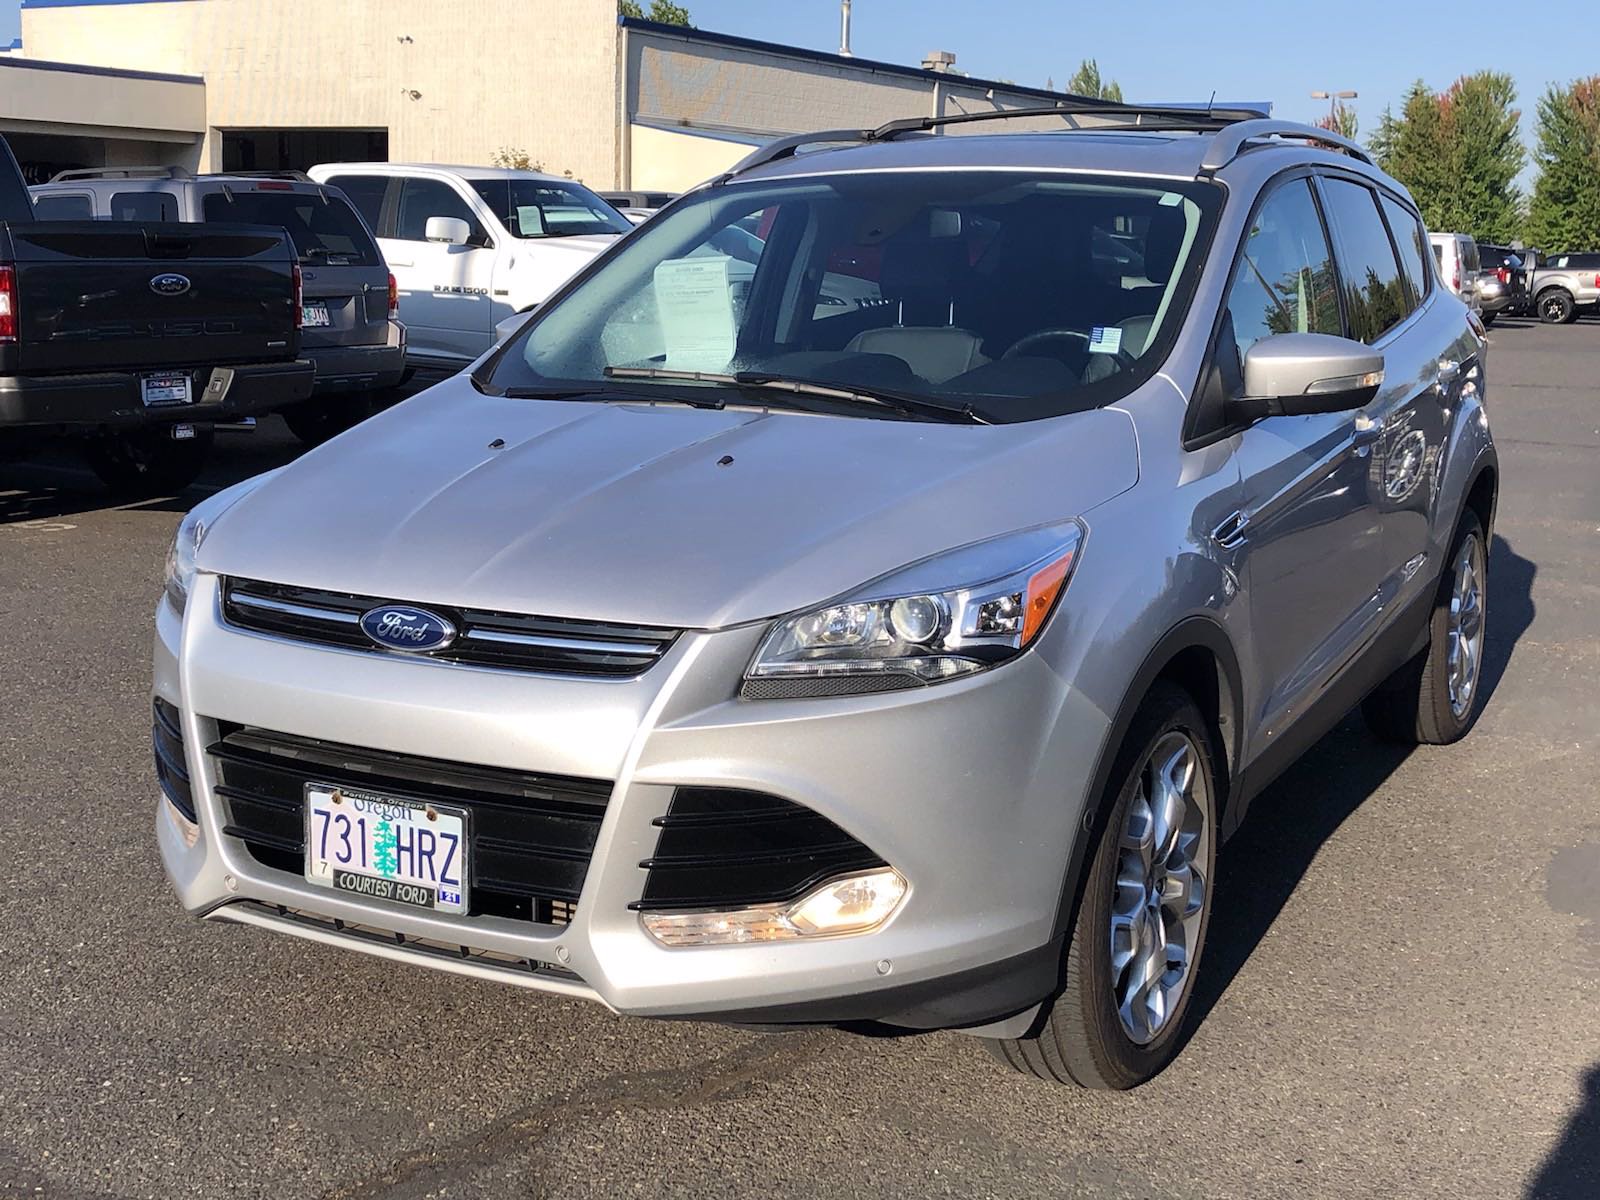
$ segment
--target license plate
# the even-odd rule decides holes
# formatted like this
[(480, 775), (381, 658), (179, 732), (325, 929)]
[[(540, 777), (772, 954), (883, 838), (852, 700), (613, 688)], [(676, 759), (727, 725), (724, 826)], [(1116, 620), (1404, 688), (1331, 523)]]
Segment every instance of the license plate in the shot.
[(327, 327), (331, 325), (330, 309), (325, 305), (319, 305), (307, 304), (302, 307), (302, 323), (305, 328)]
[(192, 403), (191, 379), (185, 374), (152, 374), (141, 377), (141, 398), (145, 407), (154, 407), (172, 405), (184, 405)]
[(386, 796), (366, 791), (309, 783), (305, 786), (306, 838), (305, 877), (311, 883), (355, 896), (388, 901), (449, 914), (467, 913), (467, 812), (461, 809)]

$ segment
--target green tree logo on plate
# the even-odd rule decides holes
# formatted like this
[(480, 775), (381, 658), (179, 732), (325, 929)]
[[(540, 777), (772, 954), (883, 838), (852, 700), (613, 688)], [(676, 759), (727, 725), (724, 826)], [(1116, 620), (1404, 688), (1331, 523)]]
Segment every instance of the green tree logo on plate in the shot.
[(387, 877), (391, 877), (398, 873), (397, 848), (397, 835), (394, 825), (386, 819), (379, 822), (374, 835), (374, 865), (381, 874)]

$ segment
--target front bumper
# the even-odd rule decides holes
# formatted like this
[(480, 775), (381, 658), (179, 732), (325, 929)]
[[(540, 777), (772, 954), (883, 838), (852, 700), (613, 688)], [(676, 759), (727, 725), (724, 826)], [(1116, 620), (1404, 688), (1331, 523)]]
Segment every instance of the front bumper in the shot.
[(317, 395), (380, 390), (400, 384), (406, 368), (406, 335), (404, 325), (391, 319), (384, 344), (363, 346), (322, 346), (302, 344), (302, 353), (313, 362), (315, 372), (314, 391)]
[(22, 375), (0, 376), (0, 426), (69, 427), (118, 429), (170, 423), (212, 423), (261, 414), (308, 398), (313, 388), (313, 366), (306, 360), (191, 368), (194, 404), (145, 407), (140, 396), (141, 372), (127, 371), (35, 376)]
[[(221, 621), (217, 579), (201, 575), (182, 619), (162, 600), (155, 639), (155, 694), (180, 709), (198, 824), (191, 845), (168, 800), (160, 799), (156, 825), (165, 868), (185, 908), (195, 915), (260, 925), (381, 955), (600, 1001), (617, 1012), (647, 1016), (786, 1023), (874, 1020), (914, 1028), (971, 1026), (1028, 1015), (1056, 984), (1061, 954), (1055, 928), (1063, 877), (1108, 719), (1035, 654), (970, 678), (912, 692), (817, 700), (742, 702), (736, 688), (763, 627), (684, 634), (656, 667), (631, 680), (555, 677), (312, 646), (236, 630)], [(486, 916), (450, 917), (335, 893), (259, 863), (223, 827), (228, 821), (208, 754), (219, 720), (380, 750), (535, 772), (614, 781), (575, 913), (566, 926)], [(861, 935), (732, 946), (666, 949), (647, 935), (630, 903), (640, 900), (650, 857), (675, 786), (755, 789), (805, 806), (831, 820), (897, 868), (910, 884), (901, 906), (883, 927)]]

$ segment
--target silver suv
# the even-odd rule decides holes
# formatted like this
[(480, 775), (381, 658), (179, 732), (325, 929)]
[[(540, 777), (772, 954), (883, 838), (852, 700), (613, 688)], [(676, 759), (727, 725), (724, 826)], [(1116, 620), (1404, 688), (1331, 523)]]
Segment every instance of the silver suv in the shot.
[(1203, 954), (1220, 844), (1273, 777), (1357, 703), (1383, 738), (1445, 744), (1466, 734), (1477, 710), (1497, 467), (1484, 408), (1483, 330), (1434, 276), (1426, 232), (1408, 195), (1350, 142), (1255, 114), (1096, 107), (1120, 129), (931, 137), (932, 120), (783, 140), (676, 202), (593, 264), (476, 366), (276, 471), (209, 498), (180, 524), (156, 621), (154, 715), (163, 863), (189, 912), (605, 1004), (624, 1015), (965, 1032), (987, 1039), (1004, 1063), (1045, 1078), (1123, 1089), (1150, 1078), (1176, 1053)]

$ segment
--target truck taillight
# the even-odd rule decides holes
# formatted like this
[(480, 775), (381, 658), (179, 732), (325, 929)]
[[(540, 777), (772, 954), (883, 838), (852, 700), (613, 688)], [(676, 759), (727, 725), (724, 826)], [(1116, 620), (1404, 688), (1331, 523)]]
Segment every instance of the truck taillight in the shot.
[(0, 343), (8, 343), (17, 341), (17, 299), (15, 267), (8, 264), (0, 264)]
[(1594, 286), (1598, 289), (1600, 289), (1600, 273), (1596, 273), (1594, 281)]
[(1502, 285), (1509, 285), (1511, 281), (1511, 271), (1507, 268), (1503, 266), (1496, 270), (1497, 278)]
[(1461, 272), (1459, 259), (1453, 265), (1452, 284), (1452, 290), (1458, 293), (1461, 291)]
[(396, 278), (391, 272), (388, 276), (388, 317), (395, 320), (399, 314), (399, 292)]
[(293, 315), (293, 327), (297, 330), (303, 329), (304, 311), (303, 302), (304, 298), (303, 277), (301, 267), (297, 264), (292, 267)]

